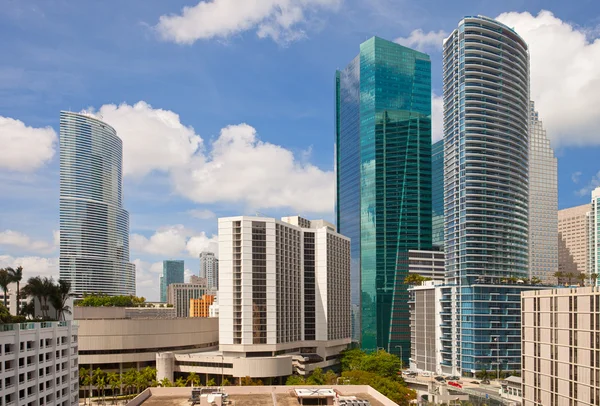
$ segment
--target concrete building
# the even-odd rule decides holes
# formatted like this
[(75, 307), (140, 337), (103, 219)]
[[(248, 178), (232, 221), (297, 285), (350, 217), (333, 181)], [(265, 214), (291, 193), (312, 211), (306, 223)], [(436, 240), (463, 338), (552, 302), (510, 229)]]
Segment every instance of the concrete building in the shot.
[(167, 302), (167, 298), (168, 286), (174, 283), (183, 284), (184, 282), (184, 260), (164, 260), (163, 263), (163, 272), (160, 279), (160, 302)]
[(219, 261), (216, 257), (214, 253), (205, 251), (200, 254), (200, 277), (206, 278), (207, 282), (207, 286), (209, 290), (219, 290)]
[(529, 278), (538, 278), (546, 283), (557, 283), (554, 275), (558, 270), (558, 219), (557, 214), (558, 206), (557, 160), (536, 109), (532, 100), (529, 109), (529, 259)]
[[(406, 253), (408, 261), (408, 268), (409, 274), (417, 274), (438, 281), (443, 281), (445, 277), (445, 256), (443, 251), (429, 250), (410, 250)], [(398, 256), (401, 261), (406, 260), (406, 257)]]
[(167, 294), (167, 303), (174, 306), (176, 317), (190, 317), (190, 299), (199, 299), (208, 292), (205, 284), (191, 283), (172, 283), (168, 285)]
[(588, 224), (588, 272), (593, 275), (594, 275), (596, 284), (600, 284), (598, 278), (600, 271), (600, 187), (598, 187), (592, 191), (592, 198), (590, 206), (591, 211), (587, 214)]
[(14, 324), (2, 324), (0, 330), (0, 405), (10, 405), (35, 406), (39, 405), (62, 406), (66, 405), (75, 406), (79, 404), (78, 391), (79, 380), (78, 367), (78, 327), (70, 321), (60, 322), (33, 322)]
[(600, 287), (586, 287), (584, 288), (569, 288), (524, 292), (522, 296), (522, 355), (523, 359), (522, 374), (523, 406), (596, 405), (600, 403), (600, 320)]
[[(74, 309), (74, 317), (79, 325), (79, 362), (83, 367), (95, 369), (99, 367), (105, 371), (123, 372), (128, 369), (141, 369), (147, 366), (156, 367), (156, 352), (167, 351), (174, 353), (207, 350), (216, 350), (218, 346), (218, 320), (214, 318), (168, 318), (156, 312), (156, 318), (149, 314), (140, 314), (133, 308), (105, 307), (76, 307)], [(172, 309), (158, 309), (157, 311), (167, 311)]]
[(220, 257), (219, 306), (219, 351), (183, 354), (157, 353), (158, 377), (172, 379), (174, 373), (189, 372), (212, 374), (220, 380), (222, 376), (269, 378), (281, 380), (294, 372), (305, 375), (317, 367), (325, 368), (339, 363), (340, 352), (346, 348), (351, 340), (350, 299), (350, 240), (334, 231), (334, 226), (321, 220), (311, 221), (298, 217), (285, 217), (281, 221), (272, 218), (239, 216), (219, 219), (219, 253)]
[[(446, 272), (452, 315), (446, 334), (450, 338), (441, 350), (449, 356), (441, 361), (456, 373), (488, 369), (500, 358), (506, 362), (501, 369), (520, 369), (519, 323), (520, 289), (517, 285), (502, 287), (502, 280), (510, 277), (527, 278), (529, 274), (528, 180), (529, 168), (529, 56), (527, 44), (513, 29), (495, 20), (481, 16), (467, 16), (443, 43), (444, 151), (444, 195)], [(487, 277), (492, 283), (483, 283)]]
[(213, 304), (215, 299), (214, 295), (210, 295), (205, 294), (199, 299), (190, 299), (190, 306), (189, 317), (210, 317), (210, 308)]
[(419, 286), (414, 286), (409, 289), (410, 322), (411, 330), (411, 347), (410, 362), (409, 366), (411, 370), (429, 372), (440, 374), (443, 372), (441, 368), (440, 342), (441, 338), (441, 299), (442, 293), (441, 286), (444, 282), (436, 281), (428, 281)]
[(135, 265), (129, 262), (129, 213), (123, 208), (122, 181), (122, 142), (112, 127), (92, 115), (61, 111), (60, 116), (60, 201), (59, 206), (60, 228), (60, 278), (70, 282), (72, 291), (77, 297), (87, 293), (99, 293), (109, 295), (135, 295)]
[(589, 204), (578, 206), (558, 211), (558, 270), (566, 274), (572, 274), (587, 273), (588, 261), (588, 225), (587, 214), (591, 208)]

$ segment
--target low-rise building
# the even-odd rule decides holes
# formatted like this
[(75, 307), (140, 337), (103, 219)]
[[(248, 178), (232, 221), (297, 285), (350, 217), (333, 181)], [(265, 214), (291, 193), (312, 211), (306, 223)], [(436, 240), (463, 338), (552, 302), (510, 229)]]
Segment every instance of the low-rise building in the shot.
[(168, 286), (167, 291), (167, 303), (173, 305), (177, 317), (190, 317), (190, 299), (198, 299), (208, 292), (206, 284), (198, 283), (173, 283)]
[(190, 313), (189, 317), (210, 317), (210, 308), (213, 304), (215, 299), (215, 295), (208, 295), (204, 294), (201, 299), (190, 299)]

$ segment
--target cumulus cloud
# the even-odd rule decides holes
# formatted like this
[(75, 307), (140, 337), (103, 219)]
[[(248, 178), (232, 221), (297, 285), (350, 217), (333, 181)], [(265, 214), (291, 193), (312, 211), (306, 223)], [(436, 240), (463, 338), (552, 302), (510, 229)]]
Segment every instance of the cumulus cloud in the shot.
[(255, 30), (258, 38), (270, 38), (279, 43), (287, 43), (304, 37), (307, 24), (315, 13), (322, 10), (336, 10), (343, 0), (272, 0), (250, 1), (227, 0), (200, 1), (196, 6), (182, 8), (181, 14), (162, 15), (155, 28), (161, 37), (165, 40), (181, 44), (191, 44), (198, 40), (217, 38), (226, 38), (250, 30)]
[(443, 138), (443, 97), (432, 93), (432, 142), (435, 143)]
[(600, 171), (598, 171), (585, 186), (575, 191), (575, 194), (581, 197), (585, 196), (589, 197), (591, 193), (595, 188), (600, 187)]
[(103, 105), (98, 111), (102, 116), (104, 121), (114, 127), (123, 142), (123, 175), (138, 176), (143, 176), (155, 170), (165, 171), (188, 164), (194, 154), (202, 146), (202, 138), (195, 133), (193, 128), (182, 124), (178, 115), (170, 110), (156, 109), (144, 101), (140, 101), (134, 105), (122, 104), (118, 106), (113, 104)]
[(203, 220), (214, 218), (217, 217), (215, 213), (209, 210), (205, 209), (195, 209), (188, 211), (188, 214), (195, 218)]
[(577, 171), (571, 174), (571, 179), (573, 183), (578, 184), (580, 180), (582, 173), (581, 171)]
[(159, 301), (159, 276), (162, 272), (162, 262), (156, 262), (152, 263), (144, 261), (138, 258), (132, 261), (136, 267), (136, 294), (145, 298), (150, 301)]
[[(142, 253), (159, 256), (168, 257), (178, 257), (183, 256), (194, 257), (198, 257), (199, 253), (206, 250), (217, 252), (218, 242), (217, 236), (208, 237), (205, 232), (197, 233), (184, 227), (183, 225), (172, 225), (163, 227), (156, 231), (153, 235), (148, 238), (139, 234), (132, 234), (130, 238), (130, 244), (131, 250), (137, 253)], [(158, 267), (154, 269), (158, 272)]]
[(600, 116), (597, 112), (597, 107), (600, 103), (600, 42), (597, 31), (595, 38), (590, 38), (590, 31), (573, 25), (556, 17), (549, 11), (542, 10), (535, 17), (527, 12), (520, 13), (516, 12), (503, 13), (496, 19), (513, 28), (529, 43), (531, 72), (531, 94), (554, 146), (570, 146), (599, 145), (598, 127), (600, 129)]
[(48, 253), (53, 251), (57, 245), (56, 239), (51, 243), (39, 240), (35, 240), (23, 233), (12, 230), (5, 230), (0, 232), (0, 245), (14, 247), (26, 252), (37, 253)]
[(21, 121), (6, 117), (0, 116), (0, 169), (22, 172), (31, 172), (39, 168), (51, 160), (55, 153), (55, 145), (57, 140), (57, 136), (55, 132), (51, 127), (39, 128), (28, 127)]
[(421, 29), (417, 29), (412, 31), (408, 37), (400, 37), (394, 40), (398, 44), (421, 51), (441, 49), (443, 40), (448, 36), (448, 33), (442, 30), (437, 31), (431, 31), (426, 33)]
[(0, 267), (12, 267), (23, 266), (23, 280), (26, 280), (31, 277), (36, 276), (41, 276), (52, 277), (57, 280), (59, 276), (59, 267), (58, 258), (50, 258), (34, 256), (22, 257), (15, 257), (8, 255), (0, 255)]

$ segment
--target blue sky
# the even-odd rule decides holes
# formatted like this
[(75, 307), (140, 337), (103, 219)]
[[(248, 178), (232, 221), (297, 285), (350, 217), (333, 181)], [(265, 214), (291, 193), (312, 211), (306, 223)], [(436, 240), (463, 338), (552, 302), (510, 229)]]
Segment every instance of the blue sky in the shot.
[(116, 128), (125, 143), (125, 206), (131, 214), (131, 258), (138, 266), (138, 293), (156, 300), (161, 259), (182, 258), (192, 274), (198, 271), (197, 251), (215, 247), (216, 216), (258, 213), (273, 216), (292, 214), (333, 219), (334, 72), (356, 56), (360, 42), (374, 35), (415, 47), (431, 55), (434, 99), (434, 121), (439, 122), (441, 107), (441, 40), (456, 27), (462, 16), (481, 14), (499, 18), (514, 28), (531, 44), (532, 93), (559, 158), (559, 206), (563, 208), (588, 202), (590, 189), (600, 184), (600, 141), (597, 109), (600, 99), (600, 35), (600, 3), (594, 0), (562, 1), (508, 1), (288, 0), (265, 0), (260, 3), (220, 0), (200, 4), (197, 0), (130, 0), (123, 2), (48, 0), (32, 1), (0, 0), (0, 144), (0, 191), (2, 195), (0, 223), (0, 265), (24, 264), (26, 272), (57, 275), (58, 185), (58, 111), (92, 109)]

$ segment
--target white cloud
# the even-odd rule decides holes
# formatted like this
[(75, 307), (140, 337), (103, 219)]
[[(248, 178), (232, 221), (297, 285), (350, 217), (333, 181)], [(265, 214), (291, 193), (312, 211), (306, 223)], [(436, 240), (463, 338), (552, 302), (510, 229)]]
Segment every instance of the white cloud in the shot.
[(287, 43), (301, 38), (305, 36), (304, 30), (312, 15), (321, 10), (336, 10), (343, 0), (270, 0), (250, 1), (228, 0), (201, 1), (195, 6), (183, 8), (180, 14), (162, 15), (155, 28), (163, 39), (181, 44), (191, 44), (198, 40), (216, 38), (226, 38), (250, 30), (256, 30), (257, 35), (261, 38), (270, 38), (279, 43)]
[(23, 257), (13, 257), (9, 255), (0, 255), (0, 267), (12, 267), (23, 266), (23, 281), (26, 281), (28, 278), (36, 276), (43, 276), (52, 277), (57, 280), (59, 276), (58, 258), (49, 258), (33, 256)]
[(591, 32), (583, 28), (577, 27), (554, 16), (551, 12), (543, 10), (536, 17), (527, 12), (519, 13), (515, 12), (503, 13), (497, 19), (515, 30), (529, 44), (531, 72), (531, 97), (534, 101), (554, 146), (568, 146), (599, 145), (600, 114), (596, 111), (600, 101), (600, 40), (597, 36), (591, 41), (588, 36)]
[(213, 212), (209, 210), (205, 209), (195, 209), (188, 211), (188, 214), (195, 218), (203, 220), (215, 218), (216, 214)]
[(600, 186), (600, 171), (594, 175), (587, 185), (583, 187), (576, 191), (575, 192), (576, 195), (583, 197), (583, 196), (587, 196), (589, 197), (591, 192), (596, 188)]
[(332, 171), (324, 171), (310, 164), (303, 164), (296, 160), (292, 152), (280, 146), (260, 141), (254, 128), (246, 124), (228, 126), (221, 130), (220, 136), (212, 145), (212, 150), (209, 155), (196, 157), (189, 167), (174, 169), (172, 178), (175, 189), (178, 193), (198, 203), (233, 202), (244, 202), (252, 208), (277, 208), (284, 207), (303, 212), (329, 212), (333, 211), (334, 175)]
[[(36, 253), (48, 253), (53, 251), (57, 245), (52, 244), (45, 241), (38, 240), (34, 240), (25, 234), (17, 231), (9, 230), (0, 231), (0, 245), (8, 246), (18, 248), (25, 252)], [(54, 243), (56, 243), (55, 239)]]
[(39, 128), (28, 127), (21, 121), (6, 117), (0, 116), (0, 169), (23, 172), (30, 172), (39, 168), (51, 160), (55, 153), (55, 144), (57, 140), (57, 136), (55, 132), (51, 127)]
[(443, 138), (443, 97), (432, 93), (432, 142), (435, 143)]
[(134, 105), (122, 104), (118, 106), (111, 104), (102, 106), (98, 111), (102, 116), (104, 121), (114, 127), (118, 135), (123, 141), (123, 171), (125, 175), (136, 176), (143, 176), (155, 170), (165, 171), (188, 164), (194, 154), (202, 146), (202, 138), (195, 133), (193, 128), (182, 124), (178, 115), (170, 110), (155, 109), (144, 101), (140, 101)]
[(581, 171), (577, 171), (571, 174), (571, 179), (573, 183), (578, 184), (580, 180), (582, 173)]
[(136, 295), (144, 297), (149, 301), (159, 301), (159, 276), (162, 272), (162, 262), (149, 263), (138, 258), (132, 261), (136, 267)]
[[(130, 248), (134, 252), (166, 257), (178, 257), (185, 256), (197, 258), (200, 252), (204, 250), (210, 250), (216, 253), (217, 247), (217, 236), (207, 237), (204, 232), (198, 233), (191, 230), (187, 229), (182, 225), (164, 226), (156, 231), (150, 238), (137, 234), (132, 234), (130, 238)], [(162, 272), (162, 268), (155, 268), (151, 271), (156, 272)]]
[(400, 37), (394, 40), (398, 44), (421, 51), (441, 49), (443, 40), (448, 37), (448, 33), (442, 30), (436, 31), (438, 32), (432, 31), (426, 33), (421, 29), (417, 29), (412, 31), (408, 37)]

